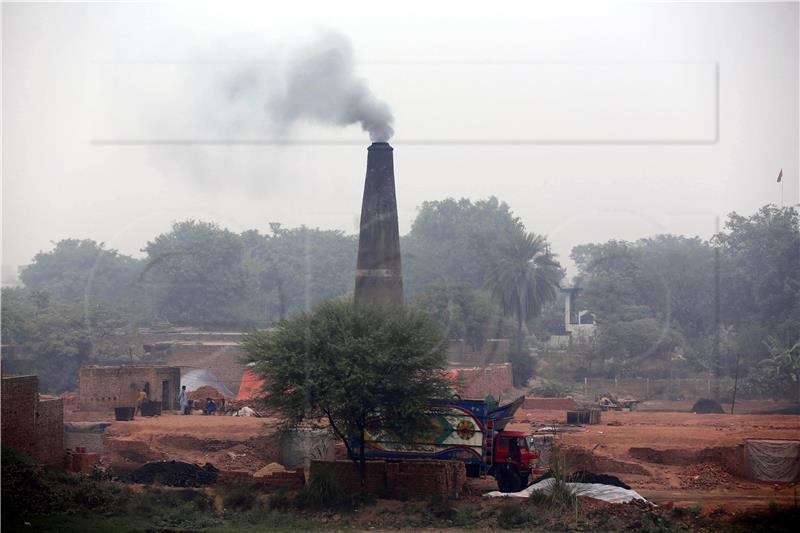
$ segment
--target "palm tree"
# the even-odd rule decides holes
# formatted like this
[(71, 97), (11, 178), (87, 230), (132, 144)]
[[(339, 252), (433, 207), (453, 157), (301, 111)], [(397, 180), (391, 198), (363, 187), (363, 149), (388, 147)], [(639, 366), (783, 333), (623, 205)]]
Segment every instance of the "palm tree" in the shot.
[(514, 316), (517, 320), (517, 337), (518, 349), (522, 351), (524, 341), (523, 326), (531, 318), (540, 314), (544, 305), (556, 298), (562, 273), (560, 265), (549, 251), (547, 241), (543, 236), (522, 232), (500, 246), (492, 268), (489, 274), (489, 284), (493, 295), (500, 302), (505, 314)]

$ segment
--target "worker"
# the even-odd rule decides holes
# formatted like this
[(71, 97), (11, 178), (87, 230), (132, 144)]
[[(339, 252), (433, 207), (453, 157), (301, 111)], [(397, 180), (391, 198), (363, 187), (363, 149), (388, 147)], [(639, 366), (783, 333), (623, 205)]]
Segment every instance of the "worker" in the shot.
[(181, 411), (182, 415), (187, 415), (189, 410), (188, 403), (188, 397), (185, 384), (181, 390), (178, 398)]
[(148, 396), (144, 389), (139, 389), (136, 401), (135, 415), (137, 414), (141, 414), (141, 409), (144, 402), (148, 400)]
[(216, 412), (217, 408), (216, 404), (213, 399), (209, 397), (207, 400), (206, 406), (204, 410), (204, 414), (208, 415), (212, 415)]

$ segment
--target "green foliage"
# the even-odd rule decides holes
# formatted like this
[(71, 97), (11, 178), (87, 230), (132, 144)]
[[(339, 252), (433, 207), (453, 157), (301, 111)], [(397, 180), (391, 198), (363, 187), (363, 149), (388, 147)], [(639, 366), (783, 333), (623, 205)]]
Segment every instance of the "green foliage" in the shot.
[(242, 344), (249, 362), (254, 363), (253, 370), (266, 381), (269, 393), (264, 401), (269, 408), (280, 414), (284, 426), (293, 427), (304, 421), (325, 419), (351, 452), (351, 442), (361, 439), (367, 427), (407, 436), (428, 426), (428, 399), (446, 397), (449, 390), (448, 383), (441, 373), (445, 363), (445, 343), (439, 326), (424, 313), (411, 309), (363, 305), (342, 301), (324, 302), (312, 312), (281, 322), (274, 332), (254, 332), (245, 336)]
[(304, 486), (298, 493), (294, 503), (297, 508), (302, 509), (330, 509), (347, 505), (351, 500), (348, 495), (342, 488), (335, 476), (327, 472), (323, 472), (313, 477), (307, 486)]
[(231, 509), (237, 511), (246, 511), (252, 509), (258, 500), (254, 487), (248, 486), (240, 486), (232, 489), (226, 493), (223, 499), (223, 504), (226, 509)]
[(49, 252), (40, 252), (34, 256), (33, 261), (21, 271), (20, 276), (26, 287), (37, 289), (45, 289), (55, 297), (66, 302), (75, 304), (92, 303), (97, 300), (113, 302), (141, 303), (141, 288), (138, 284), (138, 278), (142, 269), (141, 261), (121, 254), (114, 250), (105, 249), (104, 244), (89, 240), (65, 239), (56, 243), (54, 249)]
[(518, 217), (514, 216), (507, 204), (492, 197), (485, 200), (472, 201), (468, 199), (448, 199), (423, 203), (409, 233), (402, 241), (404, 268), (404, 281), (407, 293), (412, 295), (428, 286), (446, 283), (464, 283), (476, 288), (484, 287), (488, 277), (498, 244), (502, 240), (523, 232), (524, 228)]
[(236, 313), (236, 307), (246, 294), (245, 274), (242, 265), (244, 250), (242, 243), (237, 235), (212, 223), (189, 220), (174, 224), (170, 232), (158, 236), (145, 247), (147, 258), (144, 280), (150, 286), (155, 317), (177, 324), (206, 325), (235, 324), (242, 319)]
[(528, 516), (524, 509), (519, 502), (510, 502), (501, 506), (497, 518), (497, 522), (498, 526), (504, 529), (515, 529), (524, 526), (528, 521)]
[(436, 319), (450, 339), (465, 339), (473, 349), (480, 350), (487, 339), (501, 336), (503, 331), (503, 320), (500, 311), (487, 294), (466, 284), (442, 284), (433, 285), (418, 293), (413, 300), (412, 305), (426, 312)]
[(544, 237), (525, 232), (515, 234), (502, 241), (489, 273), (489, 286), (506, 314), (513, 316), (517, 319), (517, 346), (520, 351), (524, 350), (523, 333), (523, 326), (530, 319), (540, 314), (545, 304), (556, 299), (560, 281), (564, 274), (560, 266), (549, 251), (549, 247)]
[(669, 363), (669, 357), (675, 350), (683, 345), (683, 336), (675, 330), (653, 318), (644, 318), (635, 320), (610, 322), (603, 325), (599, 332), (597, 340), (597, 352), (606, 359), (616, 359), (623, 365), (639, 365), (646, 360), (659, 360)]
[(95, 301), (88, 305), (60, 302), (45, 291), (23, 288), (2, 288), (2, 335), (4, 344), (14, 348), (12, 353), (4, 352), (4, 370), (10, 373), (34, 373), (38, 375), (42, 391), (57, 393), (76, 388), (78, 372), (81, 366), (98, 359), (128, 358), (141, 349), (141, 344), (135, 331), (136, 317), (123, 309), (101, 301)]
[(559, 398), (569, 396), (573, 394), (573, 388), (571, 385), (558, 381), (542, 380), (531, 388), (529, 392), (531, 396), (547, 398)]

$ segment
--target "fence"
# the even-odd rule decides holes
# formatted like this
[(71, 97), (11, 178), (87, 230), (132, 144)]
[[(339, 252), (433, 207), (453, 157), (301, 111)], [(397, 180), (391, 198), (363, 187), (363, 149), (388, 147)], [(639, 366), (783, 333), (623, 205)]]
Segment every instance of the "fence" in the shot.
[(617, 378), (613, 379), (595, 378), (584, 378), (583, 389), (584, 394), (590, 397), (595, 397), (598, 391), (607, 390), (619, 395), (630, 395), (639, 399), (663, 399), (667, 400), (688, 399), (693, 399), (716, 396), (717, 389), (721, 397), (731, 396), (735, 380), (728, 378), (718, 380), (711, 378), (686, 378), (664, 379), (634, 378)]

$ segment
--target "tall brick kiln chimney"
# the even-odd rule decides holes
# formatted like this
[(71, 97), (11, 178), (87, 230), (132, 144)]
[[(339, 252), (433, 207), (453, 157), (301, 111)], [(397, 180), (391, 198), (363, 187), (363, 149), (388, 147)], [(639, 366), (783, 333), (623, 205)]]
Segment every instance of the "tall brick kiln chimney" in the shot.
[(387, 142), (375, 142), (368, 149), (367, 169), (362, 204), (355, 289), (355, 301), (399, 305), (403, 305), (403, 286), (401, 270), (401, 261), (393, 163), (393, 149)]

